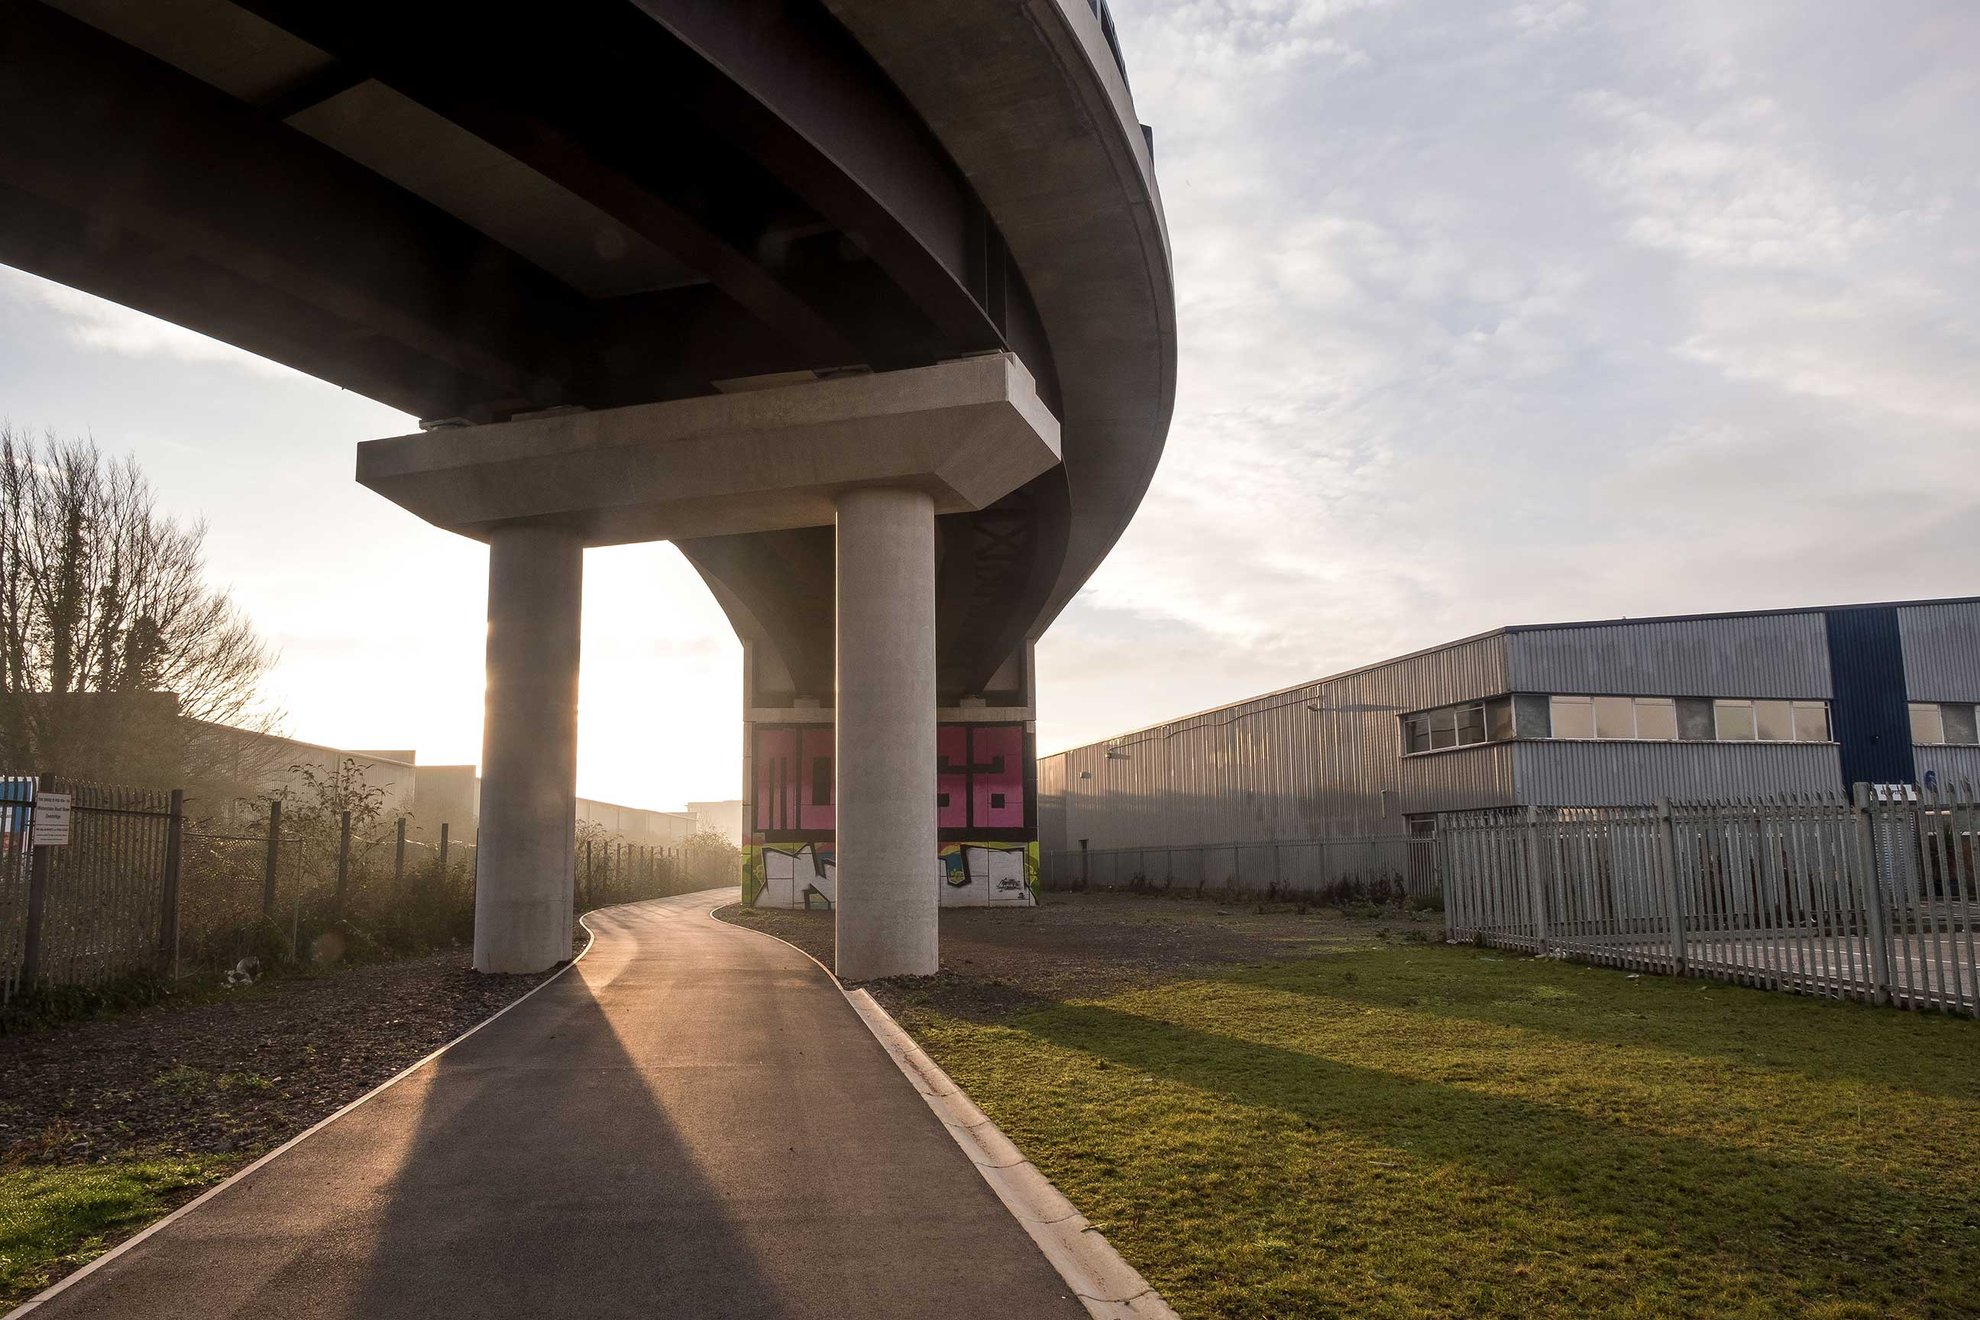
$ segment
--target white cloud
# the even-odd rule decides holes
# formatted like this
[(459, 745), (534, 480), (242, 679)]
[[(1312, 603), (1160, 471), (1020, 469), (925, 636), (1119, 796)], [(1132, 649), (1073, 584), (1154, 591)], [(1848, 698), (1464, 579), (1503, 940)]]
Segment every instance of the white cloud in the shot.
[(1980, 529), (1980, 497), (1959, 479), (1980, 439), (1975, 361), (1980, 242), (1961, 220), (1980, 199), (1980, 150), (1963, 126), (1980, 119), (1980, 18), (1951, 0), (1894, 13), (1847, 4), (1684, 0), (1647, 10), (1539, 3), (1318, 7), (1154, 2), (1115, 6), (1142, 117), (1153, 124), (1178, 270), (1181, 381), (1168, 454), (1140, 514), (1114, 555), (1041, 645), (1043, 746), (1062, 745), (1509, 622), (1971, 591), (1962, 551)]

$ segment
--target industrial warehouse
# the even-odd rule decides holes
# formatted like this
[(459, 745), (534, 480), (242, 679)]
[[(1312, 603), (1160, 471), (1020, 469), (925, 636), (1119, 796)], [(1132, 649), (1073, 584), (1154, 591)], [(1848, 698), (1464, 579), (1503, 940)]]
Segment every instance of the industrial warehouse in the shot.
[(1173, 882), (1250, 889), (1319, 887), (1343, 876), (1389, 875), (1413, 891), (1435, 885), (1428, 840), (1439, 812), (1518, 807), (1601, 807), (1774, 795), (1842, 794), (1854, 783), (1947, 785), (1980, 780), (1980, 597), (1507, 627), (1039, 759), (1038, 777), (1042, 878), (1047, 885), (1125, 883), (1159, 873)]

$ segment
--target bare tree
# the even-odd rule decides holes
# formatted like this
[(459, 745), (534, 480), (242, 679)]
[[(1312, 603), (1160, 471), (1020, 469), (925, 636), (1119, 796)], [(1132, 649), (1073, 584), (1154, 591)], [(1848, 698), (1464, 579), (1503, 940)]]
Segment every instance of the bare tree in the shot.
[(182, 524), (156, 510), (153, 493), (133, 459), (105, 459), (92, 440), (37, 439), (0, 426), (0, 752), (6, 769), (49, 769), (76, 776), (135, 780), (184, 778), (187, 720), (256, 727), (268, 722), (257, 714), (258, 687), (273, 657), (226, 592), (208, 586), (204, 578), (204, 524)]

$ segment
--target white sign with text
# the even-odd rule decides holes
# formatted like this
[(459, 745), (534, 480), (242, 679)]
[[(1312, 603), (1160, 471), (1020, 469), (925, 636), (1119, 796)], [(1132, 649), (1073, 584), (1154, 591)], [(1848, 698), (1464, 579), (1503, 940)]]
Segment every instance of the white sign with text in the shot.
[(67, 846), (70, 842), (70, 830), (72, 794), (42, 792), (36, 794), (33, 804), (31, 842), (32, 846)]

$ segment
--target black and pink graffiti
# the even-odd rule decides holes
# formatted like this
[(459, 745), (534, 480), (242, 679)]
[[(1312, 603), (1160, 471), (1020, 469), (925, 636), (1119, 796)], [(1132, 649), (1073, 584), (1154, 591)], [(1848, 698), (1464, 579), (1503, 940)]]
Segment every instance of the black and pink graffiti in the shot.
[[(946, 840), (969, 836), (1022, 842), (1029, 822), (1026, 786), (1026, 731), (1023, 725), (948, 725), (938, 728), (938, 829)], [(834, 729), (826, 724), (796, 727), (758, 726), (754, 745), (754, 833), (769, 838), (816, 834), (829, 835), (835, 824), (833, 790)]]
[[(937, 852), (931, 875), (945, 905), (1033, 904), (1038, 859), (1028, 731), (1023, 724), (944, 724), (937, 729)], [(836, 897), (834, 853), (834, 729), (829, 725), (756, 725), (752, 745), (752, 828), (746, 851), (745, 899), (763, 907), (831, 907)]]

